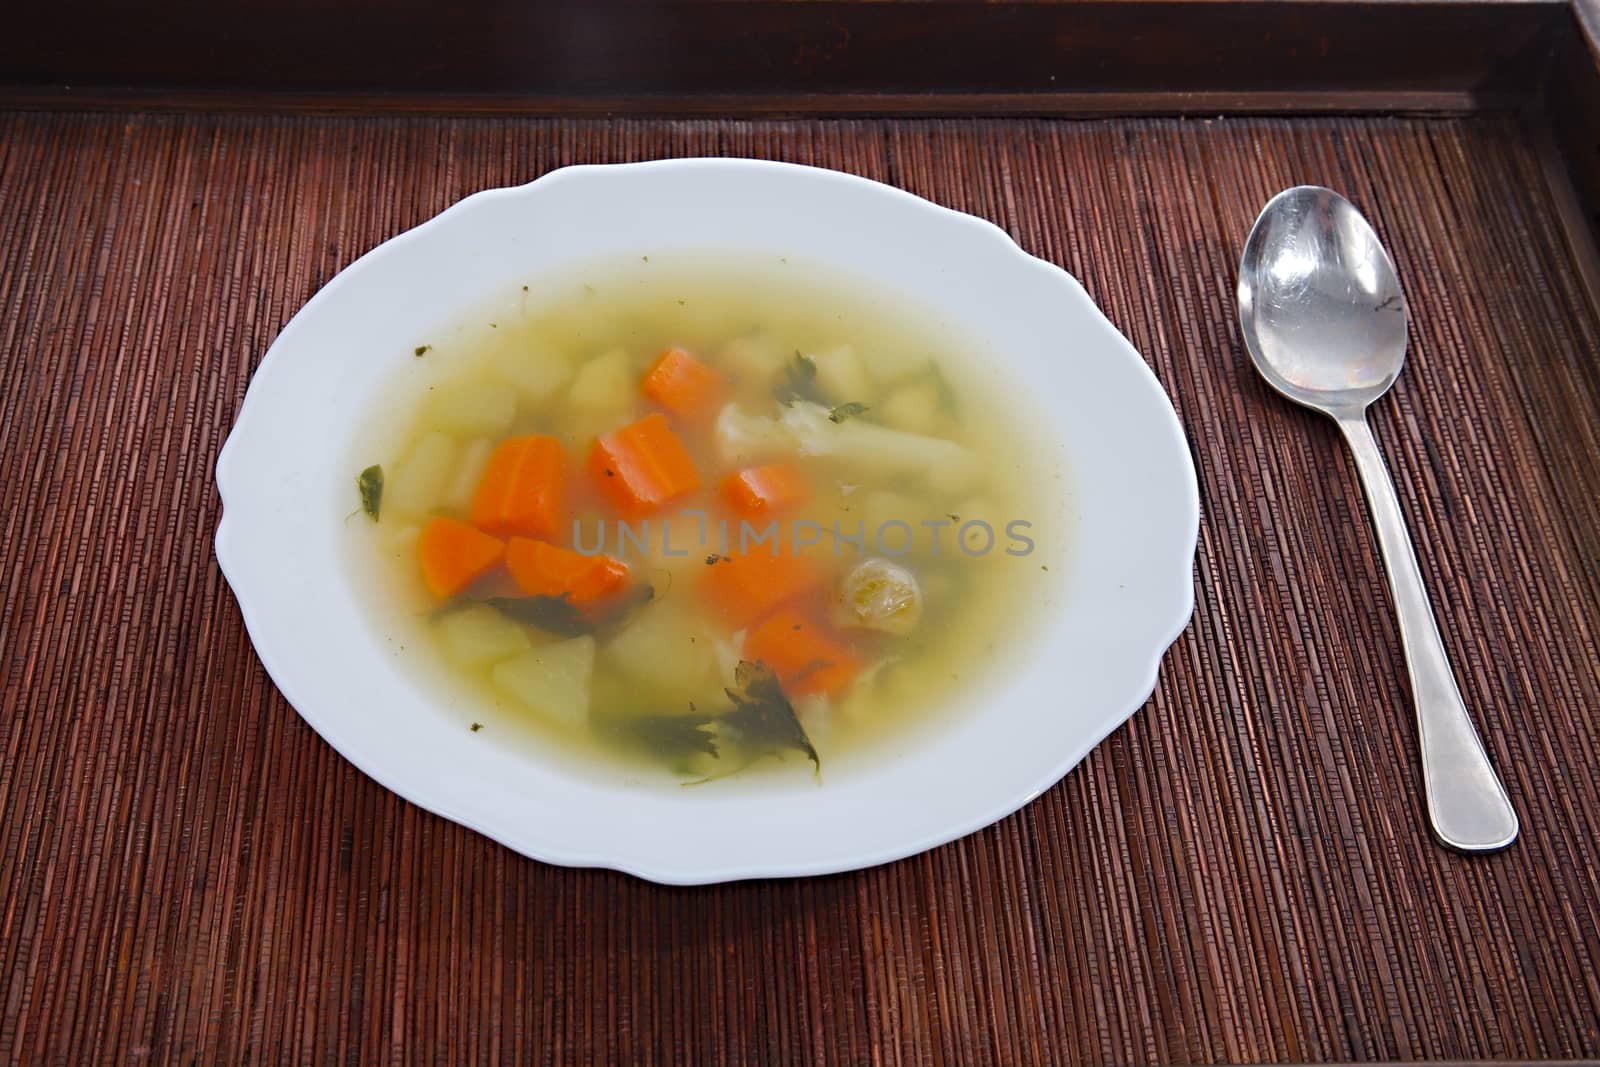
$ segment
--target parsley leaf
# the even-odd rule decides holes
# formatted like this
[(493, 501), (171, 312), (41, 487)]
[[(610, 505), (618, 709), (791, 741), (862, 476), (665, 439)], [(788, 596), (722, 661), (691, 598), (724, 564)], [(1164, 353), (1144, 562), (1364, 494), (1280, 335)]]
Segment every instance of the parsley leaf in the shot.
[(738, 687), (724, 690), (735, 706), (719, 720), (733, 732), (740, 746), (750, 751), (752, 756), (792, 749), (804, 752), (820, 773), (820, 759), (774, 672), (763, 663), (741, 660), (736, 669), (735, 679)]
[(486, 598), (485, 603), (511, 618), (557, 636), (574, 637), (592, 633), (622, 621), (631, 612), (654, 598), (655, 592), (652, 586), (645, 584), (634, 587), (620, 596), (602, 611), (591, 614), (571, 602), (567, 594), (556, 596), (543, 595), (512, 597), (499, 596)]
[(362, 509), (374, 523), (379, 520), (384, 484), (384, 475), (380, 465), (372, 465), (361, 472), (356, 481), (360, 495)]
[(573, 637), (592, 632), (595, 624), (579, 608), (571, 603), (567, 593), (559, 596), (540, 595), (521, 597), (490, 597), (484, 602), (512, 619), (560, 636)]
[(652, 753), (669, 762), (677, 763), (698, 755), (718, 756), (716, 735), (710, 727), (710, 718), (691, 715), (648, 715), (620, 718), (617, 724)]
[(775, 397), (786, 406), (802, 400), (823, 403), (824, 399), (816, 385), (817, 368), (814, 360), (797, 349), (792, 360), (784, 368), (785, 382), (774, 390)]

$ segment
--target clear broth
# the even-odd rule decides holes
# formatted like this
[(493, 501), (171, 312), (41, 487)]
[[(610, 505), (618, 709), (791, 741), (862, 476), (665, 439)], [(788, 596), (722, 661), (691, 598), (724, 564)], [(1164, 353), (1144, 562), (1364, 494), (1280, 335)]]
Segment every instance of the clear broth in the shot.
[[(811, 765), (797, 750), (743, 769), (703, 756), (667, 759), (616, 727), (619, 716), (704, 714), (732, 680), (738, 637), (697, 592), (712, 558), (740, 551), (738, 519), (722, 530), (718, 483), (732, 469), (715, 431), (675, 422), (702, 476), (702, 491), (651, 519), (642, 550), (636, 533), (617, 552), (622, 531), (583, 469), (593, 440), (654, 410), (638, 384), (664, 349), (679, 346), (725, 376), (728, 401), (750, 418), (782, 420), (797, 354), (811, 358), (817, 379), (802, 386), (836, 414), (848, 402), (868, 409), (845, 420), (953, 441), (975, 457), (977, 475), (945, 476), (850, 454), (787, 457), (804, 471), (813, 496), (778, 524), (789, 551), (799, 530), (819, 541), (802, 549), (836, 577), (868, 556), (887, 556), (916, 575), (923, 596), (920, 623), (904, 637), (835, 629), (867, 665), (852, 686), (831, 698), (793, 701), (825, 774), (843, 764), (882, 758), (957, 714), (1026, 654), (1041, 613), (1058, 601), (1065, 560), (1066, 472), (1025, 389), (1008, 380), (992, 356), (929, 308), (878, 285), (786, 260), (701, 252), (608, 263), (556, 280), (532, 281), (418, 340), (393, 388), (354, 437), (349, 474), (379, 463), (386, 474), (381, 518), (348, 520), (350, 561), (385, 647), (435, 700), (487, 743), (516, 745), (555, 755), (572, 769), (639, 780), (661, 770), (682, 781)], [(599, 643), (590, 684), (590, 717), (576, 723), (552, 721), (509, 693), (480, 648), (465, 658), (419, 574), (416, 537), (430, 515), (465, 516), (480, 464), (495, 441), (531, 433), (556, 436), (566, 453), (576, 531), (589, 549), (604, 530), (606, 549), (655, 590), (655, 599)], [(618, 651), (624, 633), (647, 617), (661, 638)], [(704, 682), (686, 681), (696, 658), (709, 664)], [(551, 640), (537, 629), (523, 628), (532, 645)], [(865, 536), (862, 550), (834, 531)], [(705, 508), (705, 521), (683, 510)]]

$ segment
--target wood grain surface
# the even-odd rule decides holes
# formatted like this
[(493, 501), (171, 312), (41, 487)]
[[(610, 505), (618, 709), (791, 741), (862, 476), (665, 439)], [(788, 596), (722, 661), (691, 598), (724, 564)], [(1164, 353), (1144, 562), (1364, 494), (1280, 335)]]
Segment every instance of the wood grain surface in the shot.
[[(1522, 123), (1493, 117), (1416, 119), (667, 121), (0, 112), (0, 1063), (373, 1063), (381, 1062), (990, 1064), (1567, 1058), (1600, 1054), (1600, 313), (1588, 302)], [(1059, 785), (998, 826), (904, 862), (842, 876), (682, 890), (533, 862), (406, 803), (364, 778), (299, 721), (256, 660), (210, 547), (220, 509), (211, 470), (258, 358), (300, 304), (359, 253), (482, 187), (525, 181), (561, 164), (693, 154), (755, 155), (831, 166), (877, 178), (997, 222), (1028, 250), (1075, 273), (1172, 394), (1195, 454), (1203, 500), (1194, 622), (1167, 656), (1152, 700)], [(1276, 398), (1251, 373), (1234, 328), (1233, 265), (1253, 214), (1274, 190), (1302, 180), (1339, 187), (1365, 209), (1397, 260), (1416, 316), (1406, 376), (1373, 414), (1466, 697), (1523, 818), (1524, 837), (1503, 855), (1464, 858), (1434, 844), (1422, 820), (1415, 733), (1395, 627), (1354, 474), (1331, 424)]]

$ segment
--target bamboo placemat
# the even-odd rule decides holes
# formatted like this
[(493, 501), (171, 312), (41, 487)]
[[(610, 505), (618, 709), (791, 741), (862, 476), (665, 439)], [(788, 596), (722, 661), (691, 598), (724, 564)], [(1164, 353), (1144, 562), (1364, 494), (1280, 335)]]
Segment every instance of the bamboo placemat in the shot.
[[(1510, 119), (983, 121), (635, 121), (10, 113), (0, 125), (0, 1063), (372, 1061), (994, 1064), (1600, 1056), (1600, 679), (1600, 316), (1586, 302), (1525, 131)], [(1056, 788), (1000, 825), (906, 862), (837, 877), (684, 890), (532, 862), (388, 795), (337, 756), (284, 704), (256, 660), (211, 551), (219, 507), (211, 470), (257, 359), (299, 305), (360, 252), (482, 187), (526, 181), (560, 164), (692, 154), (767, 156), (852, 170), (988, 218), (1079, 277), (1173, 395), (1195, 453), (1203, 500), (1195, 621), (1166, 659), (1153, 700)], [(1374, 416), (1468, 702), (1525, 823), (1523, 839), (1504, 855), (1466, 858), (1438, 848), (1423, 829), (1413, 723), (1394, 623), (1355, 478), (1332, 424), (1277, 399), (1250, 372), (1234, 328), (1233, 265), (1253, 214), (1271, 193), (1301, 180), (1340, 187), (1366, 210), (1396, 258), (1415, 313), (1410, 366)]]

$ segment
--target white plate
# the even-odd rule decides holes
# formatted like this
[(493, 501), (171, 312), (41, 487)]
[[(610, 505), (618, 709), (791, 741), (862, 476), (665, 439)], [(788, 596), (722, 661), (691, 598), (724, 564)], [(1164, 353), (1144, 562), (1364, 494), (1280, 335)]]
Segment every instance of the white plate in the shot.
[[(525, 186), (481, 192), (367, 254), (332, 280), (289, 323), (260, 364), (216, 469), (225, 510), (215, 545), (257, 651), (275, 683), (311, 726), (363, 771), (407, 799), (539, 859), (559, 864), (610, 867), (669, 884), (826, 873), (879, 864), (955, 839), (1004, 817), (1056, 782), (1149, 698), (1160, 658), (1191, 618), (1199, 491), (1174, 408), (1140, 357), (1068, 273), (1026, 254), (995, 226), (881, 184), (821, 169), (743, 160), (687, 159), (627, 165), (567, 167)], [(977, 707), (866, 773), (828, 777), (819, 788), (655, 789), (571, 774), (524, 751), (487, 744), (430, 703), (382, 653), (341, 567), (336, 530), (351, 501), (351, 474), (341, 447), (363, 406), (425, 331), (521, 279), (570, 263), (710, 243), (835, 263), (912, 294), (997, 350), (1040, 408), (1060, 418), (1051, 431), (1071, 463), (1070, 554), (1063, 607), (1042, 621), (1034, 655)]]

